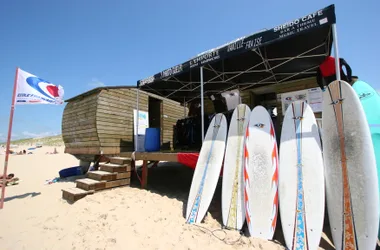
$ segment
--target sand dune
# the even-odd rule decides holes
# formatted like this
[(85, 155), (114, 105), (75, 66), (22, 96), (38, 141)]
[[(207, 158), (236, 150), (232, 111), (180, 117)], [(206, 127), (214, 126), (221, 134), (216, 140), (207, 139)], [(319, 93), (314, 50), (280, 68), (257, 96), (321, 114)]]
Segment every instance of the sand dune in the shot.
[[(9, 171), (16, 174), (21, 180), (18, 185), (6, 187), (6, 200), (4, 209), (0, 211), (0, 220), (2, 224), (0, 231), (0, 248), (5, 250), (16, 249), (97, 249), (233, 249), (284, 249), (281, 243), (249, 238), (233, 231), (221, 230), (220, 193), (221, 189), (219, 185), (204, 223), (199, 226), (185, 224), (184, 211), (192, 176), (192, 170), (186, 167), (170, 164), (162, 164), (157, 168), (149, 170), (149, 191), (140, 189), (137, 178), (133, 179), (132, 186), (107, 190), (90, 195), (71, 205), (61, 198), (61, 188), (75, 186), (73, 179), (45, 185), (46, 180), (57, 177), (60, 169), (77, 165), (78, 161), (75, 157), (63, 153), (63, 148), (57, 148), (60, 153), (56, 155), (48, 155), (44, 153), (54, 148), (42, 147), (30, 155), (10, 155)], [(0, 158), (2, 166), (4, 161), (4, 154)], [(276, 231), (280, 232), (282, 228), (278, 226)]]

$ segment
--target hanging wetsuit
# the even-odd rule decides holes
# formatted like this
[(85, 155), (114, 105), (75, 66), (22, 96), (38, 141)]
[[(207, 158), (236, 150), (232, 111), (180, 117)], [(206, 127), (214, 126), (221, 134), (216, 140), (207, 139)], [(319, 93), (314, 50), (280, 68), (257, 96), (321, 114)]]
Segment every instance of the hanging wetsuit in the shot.
[[(323, 91), (325, 87), (333, 81), (337, 79), (336, 77), (335, 58), (330, 56), (328, 56), (320, 65), (317, 70), (317, 83)], [(341, 80), (345, 81), (349, 83), (352, 81), (352, 71), (350, 67), (346, 61), (342, 58), (340, 58), (339, 61)], [(347, 76), (345, 73), (342, 67), (345, 66), (347, 72)]]

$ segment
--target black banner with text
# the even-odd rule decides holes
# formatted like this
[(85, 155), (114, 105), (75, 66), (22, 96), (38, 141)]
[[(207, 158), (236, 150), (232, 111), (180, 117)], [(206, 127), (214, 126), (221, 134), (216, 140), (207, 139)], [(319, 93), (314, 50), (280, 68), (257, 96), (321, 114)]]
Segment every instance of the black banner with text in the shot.
[(177, 65), (145, 79), (138, 81), (138, 88), (158, 80), (181, 74), (193, 68), (198, 68), (204, 65), (216, 62), (254, 49), (286, 38), (293, 37), (301, 33), (324, 26), (336, 23), (335, 8), (334, 4), (307, 15), (275, 27), (274, 28), (237, 39), (223, 46), (209, 50), (198, 55), (187, 62)]

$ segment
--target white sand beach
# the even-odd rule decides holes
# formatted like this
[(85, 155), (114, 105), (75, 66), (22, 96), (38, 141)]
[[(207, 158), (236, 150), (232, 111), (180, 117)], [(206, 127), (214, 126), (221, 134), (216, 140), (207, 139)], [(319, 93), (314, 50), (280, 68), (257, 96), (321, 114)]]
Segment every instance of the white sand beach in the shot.
[[(272, 242), (241, 236), (237, 232), (221, 229), (220, 194), (220, 184), (217, 190), (204, 223), (199, 226), (185, 224), (184, 211), (192, 177), (192, 170), (186, 167), (170, 164), (166, 164), (150, 170), (148, 182), (149, 190), (140, 189), (137, 178), (133, 178), (131, 187), (121, 187), (95, 193), (71, 204), (62, 199), (62, 188), (76, 186), (73, 179), (45, 185), (46, 180), (59, 176), (58, 171), (65, 168), (79, 165), (75, 157), (63, 153), (64, 147), (57, 148), (59, 153), (54, 155), (46, 154), (53, 151), (54, 147), (44, 147), (34, 150), (34, 154), (20, 155), (10, 155), (9, 172), (20, 178), (19, 185), (7, 186), (4, 209), (0, 211), (0, 250), (34, 249), (39, 250), (48, 249), (148, 249), (284, 249), (283, 244), (276, 241)], [(275, 238), (281, 241), (281, 227), (278, 223)], [(331, 249), (325, 241), (323, 249)], [(4, 154), (0, 158), (2, 166), (4, 161)]]

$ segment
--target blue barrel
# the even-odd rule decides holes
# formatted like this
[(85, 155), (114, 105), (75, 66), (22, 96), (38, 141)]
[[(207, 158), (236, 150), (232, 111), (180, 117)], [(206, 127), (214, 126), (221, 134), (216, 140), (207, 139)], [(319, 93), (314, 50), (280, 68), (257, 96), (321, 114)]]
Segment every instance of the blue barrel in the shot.
[(160, 128), (146, 128), (145, 137), (145, 150), (146, 152), (150, 152), (159, 151), (160, 149)]

